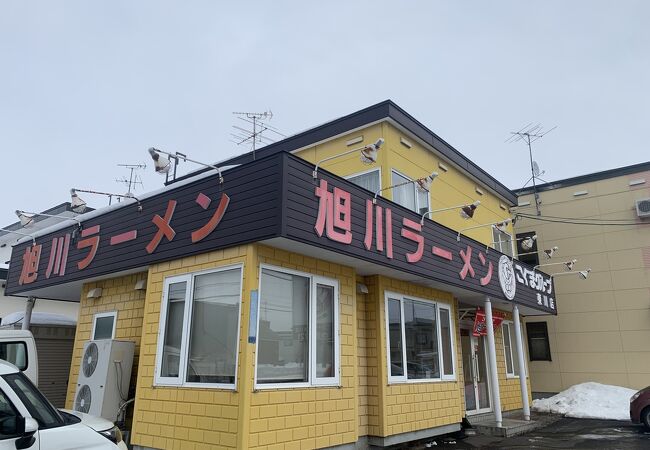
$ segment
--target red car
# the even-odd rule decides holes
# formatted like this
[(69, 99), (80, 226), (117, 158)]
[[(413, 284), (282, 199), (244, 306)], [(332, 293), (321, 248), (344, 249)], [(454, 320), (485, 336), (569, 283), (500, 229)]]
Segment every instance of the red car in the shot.
[(630, 415), (632, 422), (636, 424), (643, 423), (646, 428), (650, 430), (650, 386), (649, 386), (639, 391), (630, 398)]

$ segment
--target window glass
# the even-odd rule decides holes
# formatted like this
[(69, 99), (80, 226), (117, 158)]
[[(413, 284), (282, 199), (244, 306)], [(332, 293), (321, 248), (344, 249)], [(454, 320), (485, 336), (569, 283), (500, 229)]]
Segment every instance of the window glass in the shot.
[(404, 300), (404, 325), (406, 340), (407, 370), (408, 379), (422, 379), (439, 378), (440, 375), (435, 304), (432, 304), (409, 300)]
[(516, 242), (518, 258), (521, 261), (532, 266), (534, 266), (539, 264), (537, 241), (533, 240), (532, 248), (524, 248), (523, 241), (527, 238), (537, 235), (535, 231), (530, 232), (516, 234)]
[(503, 332), (504, 346), (505, 350), (506, 372), (509, 374), (513, 374), (513, 365), (512, 350), (510, 334), (510, 327), (508, 323), (502, 323)]
[(390, 375), (395, 377), (396, 376), (404, 376), (402, 339), (401, 306), (400, 300), (392, 299), (388, 299), (388, 314), (389, 328), (388, 332), (389, 336), (390, 360)]
[(397, 187), (392, 187), (393, 200), (394, 202), (412, 210), (416, 212), (416, 196), (414, 183), (410, 183), (397, 186), (396, 185), (410, 181), (409, 179), (395, 172), (392, 172), (392, 185)]
[(115, 317), (113, 314), (109, 316), (101, 316), (95, 318), (95, 326), (93, 338), (94, 340), (107, 339), (113, 339), (113, 333)]
[(493, 244), (495, 249), (509, 256), (513, 256), (512, 253), (512, 240), (511, 235), (498, 229), (499, 228), (492, 226), (493, 234)]
[(453, 376), (454, 371), (453, 362), (453, 338), (450, 319), (450, 311), (444, 308), (440, 308), (439, 311), (440, 316), (441, 344), (443, 367), (443, 374)]
[(263, 268), (261, 282), (258, 345), (257, 383), (308, 382), (309, 336), (308, 332), (309, 318), (310, 278), (285, 273)]
[(370, 172), (358, 175), (355, 175), (347, 178), (347, 180), (353, 183), (374, 193), (380, 190), (380, 174), (379, 170), (375, 170)]
[(316, 303), (316, 377), (321, 378), (330, 378), (335, 376), (335, 319), (334, 314), (335, 308), (334, 287), (326, 285), (317, 284)]
[(429, 211), (429, 192), (424, 190), (419, 189), (415, 183), (416, 188), (418, 204), (418, 211), (420, 215), (421, 215)]
[(185, 302), (187, 286), (187, 282), (170, 283), (168, 290), (167, 301), (167, 315), (165, 327), (165, 333), (163, 341), (164, 345), (162, 353), (162, 360), (160, 376), (165, 377), (179, 377), (179, 371), (184, 318)]
[(239, 314), (240, 280), (241, 273), (239, 269), (234, 269), (198, 275), (194, 279), (194, 286), (188, 357), (187, 362), (186, 381), (190, 382), (231, 384), (235, 383)]
[(0, 392), (0, 440), (16, 437), (18, 434), (17, 420), (18, 414), (11, 402), (1, 390)]
[(7, 361), (15, 365), (19, 370), (24, 371), (27, 367), (28, 364), (26, 346), (25, 342), (2, 342), (0, 345), (0, 359)]
[(39, 429), (43, 429), (57, 427), (64, 424), (64, 420), (58, 412), (37, 389), (22, 372), (6, 375), (5, 374), (4, 378), (18, 396), (30, 414), (39, 423)]
[(551, 354), (548, 333), (546, 322), (528, 322), (526, 325), (528, 340), (529, 357), (531, 361), (551, 361)]

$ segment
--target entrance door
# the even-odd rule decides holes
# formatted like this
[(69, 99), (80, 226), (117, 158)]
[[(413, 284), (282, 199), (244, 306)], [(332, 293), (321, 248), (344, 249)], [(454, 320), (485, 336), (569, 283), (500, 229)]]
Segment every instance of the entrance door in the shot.
[(465, 329), (461, 329), (461, 340), (463, 360), (463, 366), (466, 408), (468, 414), (487, 412), (491, 410), (489, 383), (486, 352), (485, 337), (476, 337), (472, 335), (470, 330)]

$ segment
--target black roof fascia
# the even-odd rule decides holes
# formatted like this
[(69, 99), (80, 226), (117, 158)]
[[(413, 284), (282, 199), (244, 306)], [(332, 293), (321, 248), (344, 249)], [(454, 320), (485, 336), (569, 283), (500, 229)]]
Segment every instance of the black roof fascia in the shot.
[[(241, 164), (252, 161), (254, 157), (259, 158), (279, 152), (291, 152), (306, 147), (352, 130), (383, 119), (390, 118), (398, 124), (424, 142), (432, 146), (446, 158), (477, 179), (488, 188), (494, 191), (513, 205), (516, 205), (516, 195), (509, 189), (453, 147), (392, 101), (386, 100), (369, 107), (302, 132), (256, 150), (254, 156), (252, 151), (221, 162), (221, 166)], [(192, 177), (212, 169), (206, 168), (179, 177), (166, 184), (172, 184), (177, 181)]]
[[(547, 191), (575, 185), (628, 175), (645, 171), (650, 171), (650, 161), (636, 164), (583, 175), (564, 179), (542, 184), (536, 186), (537, 191)], [(514, 193), (519, 196), (533, 193), (533, 186), (522, 188), (513, 190)]]

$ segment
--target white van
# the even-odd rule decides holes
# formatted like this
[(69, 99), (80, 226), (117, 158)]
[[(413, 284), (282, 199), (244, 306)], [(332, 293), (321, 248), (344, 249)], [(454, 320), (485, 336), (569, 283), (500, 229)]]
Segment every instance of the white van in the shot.
[(11, 363), (24, 373), (37, 387), (38, 385), (38, 357), (35, 340), (31, 332), (27, 330), (2, 329), (0, 332), (0, 359)]

